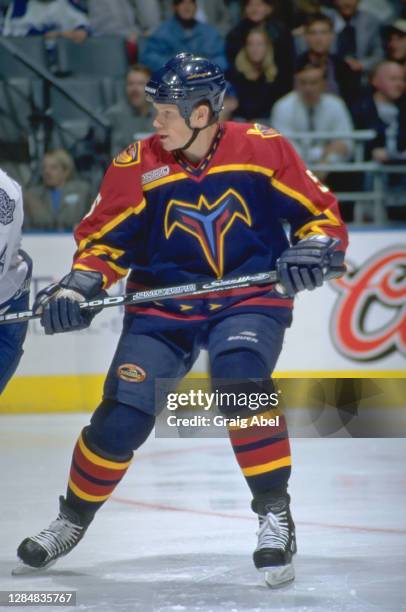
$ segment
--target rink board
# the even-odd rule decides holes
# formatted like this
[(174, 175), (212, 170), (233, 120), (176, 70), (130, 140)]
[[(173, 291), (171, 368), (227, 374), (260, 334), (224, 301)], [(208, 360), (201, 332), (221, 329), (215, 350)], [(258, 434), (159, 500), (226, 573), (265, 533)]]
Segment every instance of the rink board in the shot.
[[(278, 363), (277, 374), (282, 377), (384, 377), (393, 378), (405, 376), (406, 334), (406, 295), (404, 273), (406, 262), (406, 231), (352, 231), (347, 259), (348, 273), (344, 279), (330, 283), (317, 291), (302, 293), (296, 300), (293, 326), (287, 332), (283, 351)], [(77, 411), (91, 409), (99, 400), (105, 373), (109, 366), (120, 333), (122, 314), (122, 308), (112, 308), (98, 315), (89, 329), (81, 332), (48, 337), (44, 335), (38, 322), (31, 322), (25, 345), (25, 353), (15, 376), (0, 400), (0, 412), (26, 412)], [(68, 271), (75, 246), (70, 235), (39, 235), (25, 236), (23, 246), (34, 260), (33, 294), (44, 286), (58, 279)], [(193, 370), (193, 376), (206, 376), (206, 355), (202, 352)], [(125, 285), (121, 283), (114, 288), (114, 293), (122, 293)]]

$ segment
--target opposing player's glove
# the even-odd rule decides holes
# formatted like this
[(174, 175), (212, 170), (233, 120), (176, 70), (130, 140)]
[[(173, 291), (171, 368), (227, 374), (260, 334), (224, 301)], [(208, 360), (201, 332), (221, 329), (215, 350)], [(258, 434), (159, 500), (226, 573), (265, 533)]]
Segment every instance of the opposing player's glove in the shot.
[(312, 290), (322, 285), (325, 279), (341, 277), (345, 272), (344, 259), (344, 252), (337, 250), (341, 241), (325, 236), (312, 236), (301, 241), (284, 251), (276, 263), (276, 269), (279, 276), (279, 281), (288, 296), (292, 296), (296, 293), (305, 289)]
[(83, 309), (79, 308), (79, 302), (102, 298), (108, 294), (102, 288), (102, 274), (97, 272), (74, 270), (59, 281), (45, 288), (38, 293), (33, 304), (33, 312), (41, 315), (41, 323), (47, 335), (52, 334), (83, 329), (89, 326), (93, 318), (102, 309)]

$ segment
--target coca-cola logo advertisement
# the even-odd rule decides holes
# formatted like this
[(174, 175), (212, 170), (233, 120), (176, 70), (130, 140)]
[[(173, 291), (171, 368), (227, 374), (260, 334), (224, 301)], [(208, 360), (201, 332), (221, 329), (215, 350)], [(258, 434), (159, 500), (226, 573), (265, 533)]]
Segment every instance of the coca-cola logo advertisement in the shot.
[(338, 295), (330, 320), (330, 332), (335, 347), (344, 357), (359, 362), (370, 362), (379, 360), (396, 351), (406, 357), (406, 245), (399, 244), (378, 251), (358, 266), (347, 260), (348, 269), (345, 276), (332, 282), (331, 285)]

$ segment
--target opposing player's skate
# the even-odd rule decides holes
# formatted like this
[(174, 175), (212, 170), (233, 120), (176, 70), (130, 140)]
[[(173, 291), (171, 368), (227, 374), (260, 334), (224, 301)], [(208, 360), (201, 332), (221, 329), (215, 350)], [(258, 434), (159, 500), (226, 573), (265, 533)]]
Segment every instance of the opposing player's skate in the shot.
[(258, 543), (253, 555), (254, 563), (257, 569), (265, 574), (265, 581), (271, 587), (278, 587), (294, 580), (294, 571), (292, 557), (296, 550), (295, 526), (291, 516), (289, 505), (290, 498), (288, 494), (283, 494), (278, 496), (265, 498), (257, 497), (252, 504), (253, 510), (258, 513), (259, 522)]
[(57, 559), (69, 553), (79, 542), (85, 533), (90, 521), (86, 521), (69, 507), (67, 505), (65, 500), (62, 496), (59, 498), (60, 506), (60, 510), (57, 518), (49, 526), (36, 535), (23, 540), (16, 551), (21, 563), (12, 571), (12, 575), (18, 575), (48, 568), (55, 563)]

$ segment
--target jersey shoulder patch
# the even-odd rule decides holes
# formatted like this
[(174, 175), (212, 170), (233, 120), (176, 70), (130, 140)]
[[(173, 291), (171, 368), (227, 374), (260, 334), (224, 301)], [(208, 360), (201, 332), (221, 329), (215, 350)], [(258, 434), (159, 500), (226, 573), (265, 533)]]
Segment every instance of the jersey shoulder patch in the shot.
[(11, 224), (14, 218), (14, 214), (16, 203), (12, 198), (10, 198), (8, 194), (4, 189), (0, 188), (0, 224), (5, 225)]
[(255, 123), (252, 127), (248, 129), (246, 133), (249, 135), (254, 135), (259, 136), (263, 138), (272, 138), (280, 136), (279, 132), (273, 128), (263, 124)]
[(141, 149), (140, 142), (136, 141), (123, 150), (114, 158), (113, 163), (114, 166), (122, 167), (126, 167), (134, 165), (139, 164), (141, 159)]

